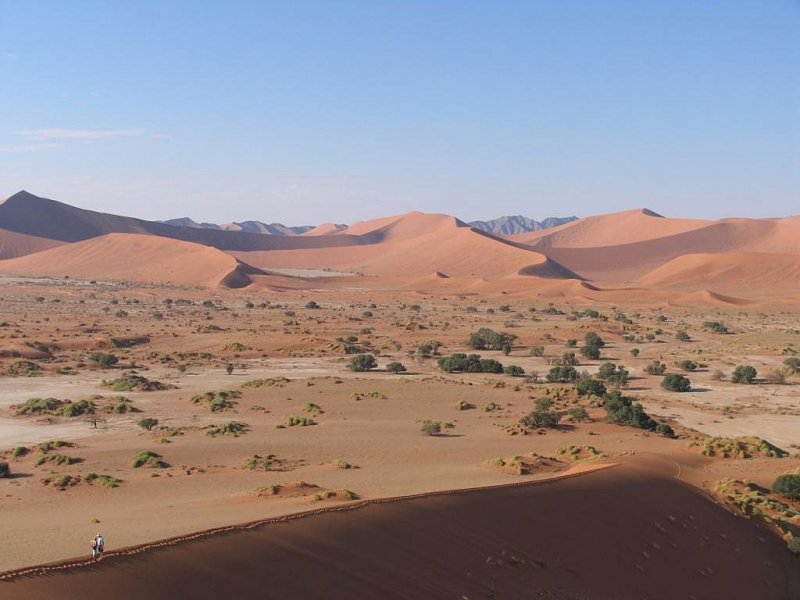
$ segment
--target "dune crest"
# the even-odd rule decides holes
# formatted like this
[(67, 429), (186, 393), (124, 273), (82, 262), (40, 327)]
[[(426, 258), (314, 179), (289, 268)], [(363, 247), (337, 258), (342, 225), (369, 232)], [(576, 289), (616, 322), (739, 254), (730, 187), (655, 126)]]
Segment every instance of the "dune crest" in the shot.
[(123, 280), (150, 283), (154, 282), (201, 286), (239, 288), (251, 284), (250, 275), (261, 272), (216, 249), (196, 244), (153, 236), (134, 234), (109, 234), (88, 240), (53, 248), (18, 258), (0, 261), (0, 273), (16, 275), (44, 277)]

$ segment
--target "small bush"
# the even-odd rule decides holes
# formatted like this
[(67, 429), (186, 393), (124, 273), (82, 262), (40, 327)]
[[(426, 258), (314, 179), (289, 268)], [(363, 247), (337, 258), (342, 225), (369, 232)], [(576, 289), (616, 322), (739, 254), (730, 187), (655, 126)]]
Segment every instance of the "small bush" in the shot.
[(495, 359), (484, 359), (476, 354), (467, 355), (462, 353), (455, 353), (447, 357), (440, 358), (438, 362), (440, 369), (446, 372), (503, 373), (503, 365)]
[(303, 427), (308, 426), (312, 426), (318, 424), (311, 418), (307, 417), (303, 417), (291, 416), (286, 420), (286, 426), (291, 427), (299, 426)]
[(398, 374), (402, 372), (406, 372), (407, 370), (403, 364), (399, 362), (391, 362), (386, 366), (386, 370), (393, 373)]
[(32, 398), (19, 405), (14, 407), (16, 414), (20, 415), (33, 414), (55, 414), (64, 403), (64, 402), (55, 398)]
[(645, 367), (644, 371), (651, 375), (663, 375), (666, 371), (667, 365), (657, 360), (651, 363)]
[(58, 466), (65, 465), (69, 465), (81, 462), (81, 459), (61, 454), (51, 454), (47, 453), (39, 457), (35, 462), (35, 466), (40, 466), (46, 463), (51, 463)]
[(162, 460), (162, 456), (152, 451), (142, 451), (135, 455), (132, 461), (132, 467), (135, 468), (145, 467), (150, 468), (165, 468), (169, 466), (167, 463)]
[(792, 500), (800, 499), (800, 475), (794, 474), (787, 474), (785, 475), (780, 475), (773, 483), (771, 487), (772, 491)]
[(11, 452), (11, 457), (15, 459), (24, 457), (24, 456), (28, 455), (30, 451), (28, 447), (22, 446), (16, 446)]
[(708, 330), (714, 333), (721, 334), (729, 334), (730, 332), (729, 328), (723, 323), (718, 321), (707, 321), (703, 323), (703, 327)]
[(84, 479), (90, 483), (96, 483), (104, 487), (113, 488), (119, 487), (123, 481), (107, 474), (98, 474), (93, 472), (86, 475)]
[(353, 357), (348, 366), (351, 371), (358, 372), (363, 372), (368, 371), (377, 367), (377, 362), (375, 358), (372, 354), (361, 354)]
[(508, 375), (515, 376), (513, 377), (523, 376), (525, 373), (524, 369), (516, 365), (509, 365), (504, 368), (504, 373)]
[(10, 476), (11, 472), (8, 462), (0, 461), (0, 478), (6, 478)]
[(271, 454), (264, 456), (254, 455), (244, 461), (243, 468), (250, 470), (258, 470), (269, 471), (275, 462), (276, 456)]
[(116, 364), (120, 361), (117, 356), (111, 353), (94, 353), (89, 355), (88, 359), (91, 361), (96, 363), (103, 368), (107, 368)]
[(695, 362), (691, 360), (683, 360), (678, 362), (677, 366), (681, 369), (685, 371), (693, 372), (697, 369), (699, 365)]
[(545, 350), (544, 346), (533, 346), (530, 351), (530, 355), (534, 357), (540, 357), (544, 356), (544, 352)]
[(787, 545), (788, 550), (793, 554), (800, 555), (800, 537), (793, 537), (788, 540)]
[(556, 411), (542, 410), (534, 410), (526, 416), (520, 419), (520, 424), (528, 428), (554, 428), (559, 425), (562, 415)]
[(220, 412), (230, 410), (235, 406), (236, 402), (231, 399), (241, 397), (241, 392), (234, 390), (222, 390), (215, 392), (207, 392), (203, 394), (192, 396), (191, 401), (195, 404), (205, 404), (208, 409), (212, 412)]
[(731, 382), (743, 384), (752, 384), (757, 376), (757, 371), (754, 367), (747, 365), (739, 365), (734, 370), (731, 376)]
[(691, 382), (687, 377), (677, 374), (667, 374), (662, 381), (661, 387), (668, 391), (679, 392), (688, 392), (691, 388)]
[(236, 421), (231, 421), (226, 424), (219, 426), (212, 426), (206, 431), (206, 435), (213, 437), (220, 435), (224, 435), (238, 437), (245, 434), (249, 430), (249, 426), (245, 423)]
[(684, 330), (677, 330), (675, 334), (675, 339), (679, 341), (687, 341), (691, 340), (691, 338), (689, 334)]
[(795, 375), (800, 373), (800, 357), (789, 357), (784, 360), (783, 363), (790, 373)]
[(571, 419), (575, 421), (585, 421), (589, 419), (589, 415), (585, 408), (581, 407), (573, 407), (568, 410), (568, 414)]
[(158, 425), (159, 421), (155, 418), (148, 417), (136, 422), (139, 427), (148, 431), (152, 430), (154, 427)]
[(422, 422), (421, 431), (424, 435), (431, 436), (437, 435), (441, 433), (442, 429), (441, 422), (437, 421), (426, 420)]

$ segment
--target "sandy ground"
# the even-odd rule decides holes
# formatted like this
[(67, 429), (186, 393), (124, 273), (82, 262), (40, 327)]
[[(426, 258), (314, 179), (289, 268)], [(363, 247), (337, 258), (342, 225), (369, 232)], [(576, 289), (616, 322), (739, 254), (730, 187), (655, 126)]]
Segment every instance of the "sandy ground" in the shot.
[[(57, 282), (18, 282), (1, 288), (0, 311), (3, 370), (20, 360), (31, 360), (42, 368), (35, 377), (4, 376), (0, 397), (0, 452), (4, 450), (14, 476), (0, 481), (0, 507), (7, 516), (0, 556), (0, 571), (86, 554), (88, 539), (100, 528), (113, 548), (325, 506), (310, 495), (257, 496), (254, 488), (305, 481), (324, 490), (348, 490), (368, 499), (547, 478), (554, 470), (515, 476), (486, 462), (532, 453), (558, 458), (559, 447), (592, 445), (613, 460), (633, 454), (656, 453), (678, 461), (698, 455), (682, 425), (710, 435), (755, 434), (796, 453), (800, 442), (800, 389), (796, 375), (781, 384), (740, 385), (711, 378), (718, 368), (728, 376), (736, 364), (753, 364), (762, 375), (777, 367), (800, 346), (795, 313), (778, 311), (759, 313), (644, 306), (619, 309), (594, 306), (609, 319), (567, 319), (572, 310), (587, 307), (564, 300), (555, 306), (566, 314), (546, 314), (549, 302), (466, 295), (429, 295), (376, 290), (212, 291), (176, 287), (99, 285), (87, 287)], [(593, 420), (538, 435), (510, 435), (509, 431), (540, 396), (564, 394), (573, 386), (543, 383), (551, 359), (567, 351), (567, 339), (582, 340), (587, 331), (597, 331), (607, 342), (600, 360), (583, 360), (577, 369), (593, 373), (607, 360), (626, 366), (633, 376), (625, 393), (637, 397), (652, 415), (668, 419), (683, 437), (673, 440), (604, 422), (604, 410), (585, 402)], [(480, 353), (538, 374), (536, 379), (498, 375), (441, 373), (434, 360), (415, 356), (419, 344), (438, 339), (443, 354), (466, 350), (465, 339), (481, 326), (518, 335), (509, 357), (493, 350)], [(12, 406), (37, 396), (77, 400), (124, 395), (141, 412), (103, 415), (96, 428), (83, 417), (17, 416)], [(725, 475), (769, 485), (776, 475), (800, 466), (795, 458), (739, 460), (704, 459), (680, 476), (708, 490)], [(694, 390), (680, 395), (660, 389), (660, 378), (643, 372), (650, 361), (661, 360), (677, 373), (676, 361), (692, 358), (703, 366), (689, 375)], [(40, 453), (11, 459), (10, 449), (57, 438), (75, 444), (58, 452), (82, 460), (69, 466), (35, 465)], [(176, 388), (153, 392), (111, 392), (100, 383), (132, 371)], [(42, 481), (58, 475), (84, 476), (93, 472), (120, 478), (121, 486), (109, 489), (83, 481), (60, 492)], [(190, 399), (195, 395), (218, 390), (241, 391), (232, 409), (217, 414)], [(346, 343), (378, 356), (380, 370), (360, 374), (347, 370)], [(132, 457), (143, 449), (158, 452), (170, 466), (162, 469), (131, 468)], [(250, 429), (241, 437), (208, 436), (206, 428), (235, 420), (246, 423)], [(121, 360), (115, 368), (101, 369), (87, 360), (90, 352), (114, 352)], [(453, 423), (443, 436), (422, 436), (419, 421), (427, 419)], [(246, 459), (273, 454), (277, 460), (270, 471), (244, 469)], [(724, 320), (732, 334), (714, 335), (701, 326), (707, 320)], [(405, 363), (409, 373), (395, 376), (380, 369), (393, 359)], [(287, 427), (289, 417), (313, 417), (317, 425)], [(158, 418), (159, 425), (148, 433), (135, 424), (143, 417)], [(674, 339), (676, 330), (688, 330), (692, 339), (683, 343)], [(257, 379), (274, 380), (258, 389), (241, 385)], [(531, 356), (533, 346), (544, 346), (544, 356)], [(322, 409), (318, 415), (306, 411), (312, 402)], [(475, 408), (457, 411), (459, 400)], [(339, 458), (356, 468), (337, 468)], [(322, 308), (305, 308), (312, 299)]]

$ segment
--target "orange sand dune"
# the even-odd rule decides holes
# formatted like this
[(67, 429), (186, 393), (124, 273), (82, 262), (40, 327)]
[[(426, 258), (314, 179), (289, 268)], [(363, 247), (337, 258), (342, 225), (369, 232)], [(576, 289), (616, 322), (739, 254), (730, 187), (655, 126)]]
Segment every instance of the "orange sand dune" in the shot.
[(363, 506), (353, 510), (336, 510), (244, 530), (221, 533), (139, 552), (114, 554), (91, 566), (75, 566), (0, 583), (4, 600), (91, 597), (99, 590), (113, 590), (112, 596), (121, 600), (147, 598), (388, 598), (548, 598), (552, 600), (625, 598), (674, 599), (758, 598), (765, 600), (784, 600), (800, 598), (800, 568), (781, 540), (752, 521), (738, 517), (681, 482), (649, 458), (556, 481), (527, 485), (439, 494)]
[(6, 230), (0, 228), (0, 260), (14, 258), (60, 246), (64, 242), (24, 234)]
[(151, 283), (167, 283), (199, 286), (236, 288), (246, 286), (251, 282), (249, 275), (257, 271), (219, 250), (197, 244), (153, 236), (134, 234), (109, 234), (97, 238), (58, 247), (14, 259), (0, 261), (0, 273), (14, 275), (123, 280)]
[(687, 254), (674, 259), (652, 271), (640, 279), (640, 283), (645, 287), (683, 290), (710, 289), (745, 293), (749, 296), (760, 295), (769, 295), (778, 290), (800, 290), (800, 255), (735, 252), (712, 254), (707, 253)]
[(546, 278), (579, 278), (579, 276), (540, 253), (523, 246), (475, 230), (451, 216), (411, 213), (404, 215), (355, 224), (347, 229), (346, 234), (370, 241), (359, 245), (315, 249), (277, 250), (262, 252), (240, 252), (234, 254), (244, 261), (265, 270), (272, 268), (329, 268), (372, 275), (392, 277), (427, 276), (435, 272), (452, 277), (472, 277), (492, 279), (518, 274)]
[(633, 243), (671, 236), (703, 228), (712, 223), (712, 221), (665, 218), (647, 209), (638, 209), (611, 214), (588, 217), (557, 227), (534, 232), (507, 236), (516, 242), (533, 245), (542, 248), (591, 248)]

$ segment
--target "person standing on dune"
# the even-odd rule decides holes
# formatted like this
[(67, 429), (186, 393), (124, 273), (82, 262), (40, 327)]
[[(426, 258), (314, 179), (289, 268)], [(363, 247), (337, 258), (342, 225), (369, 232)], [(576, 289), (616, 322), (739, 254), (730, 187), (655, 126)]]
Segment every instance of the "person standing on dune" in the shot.
[(97, 539), (95, 536), (90, 542), (92, 556), (92, 560), (96, 560), (98, 555), (98, 546)]
[(101, 558), (104, 550), (104, 539), (102, 535), (98, 532), (95, 538), (97, 554), (97, 558)]

